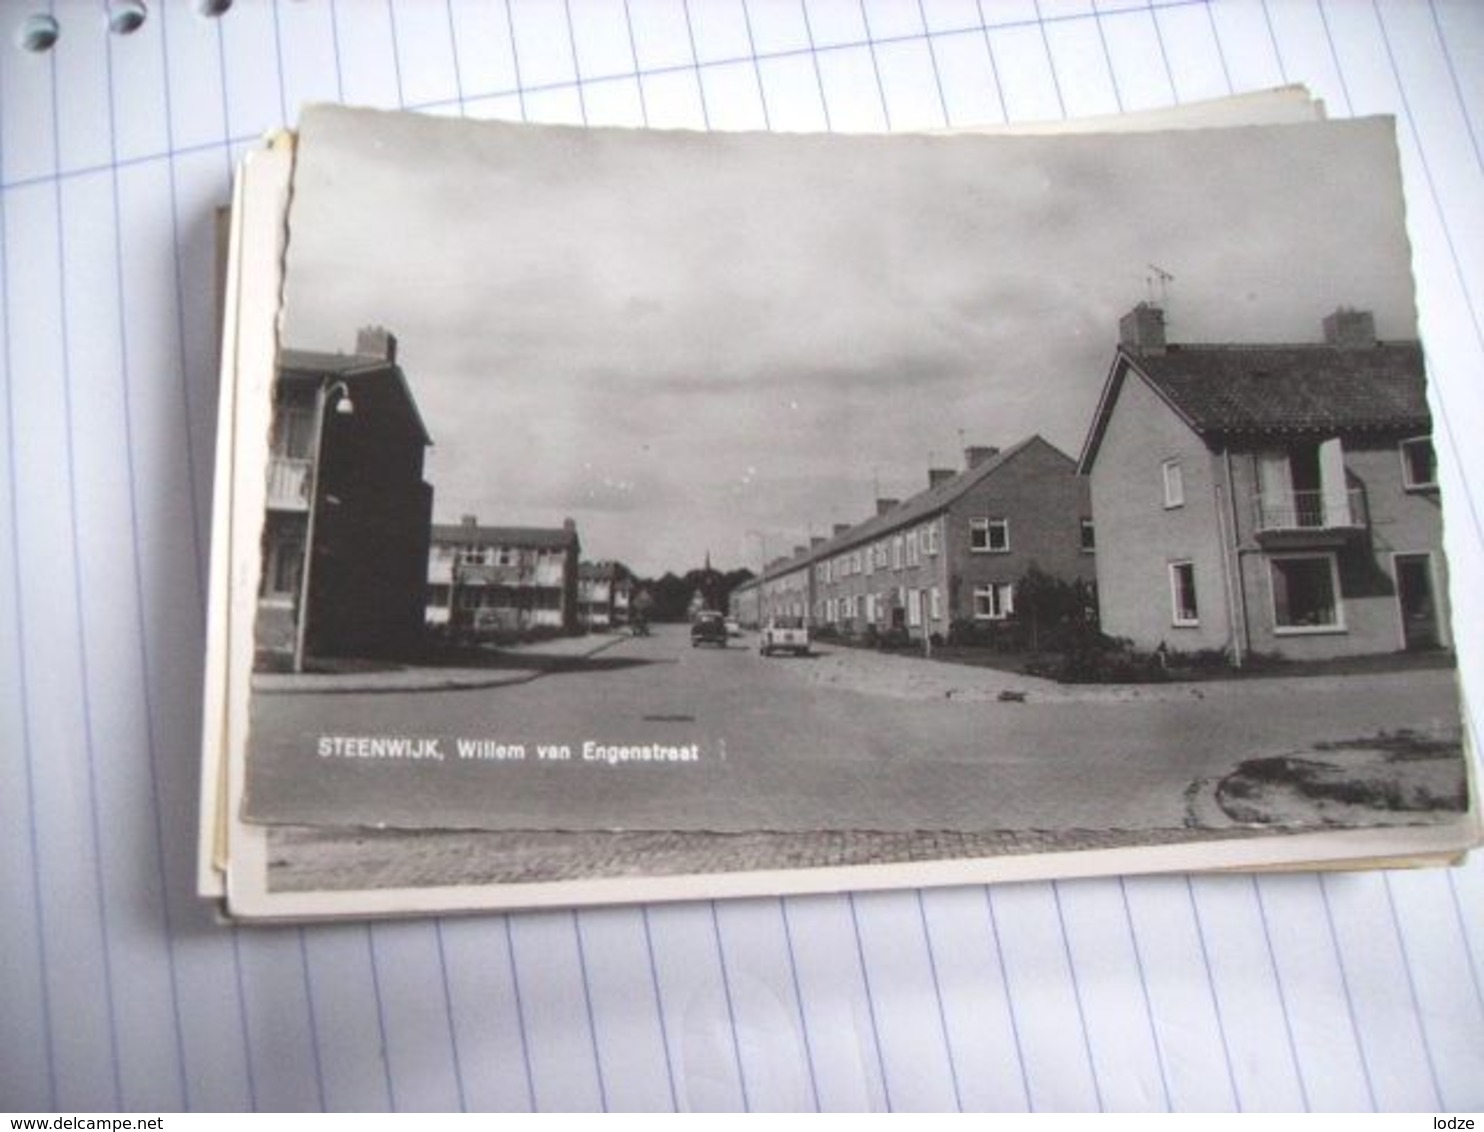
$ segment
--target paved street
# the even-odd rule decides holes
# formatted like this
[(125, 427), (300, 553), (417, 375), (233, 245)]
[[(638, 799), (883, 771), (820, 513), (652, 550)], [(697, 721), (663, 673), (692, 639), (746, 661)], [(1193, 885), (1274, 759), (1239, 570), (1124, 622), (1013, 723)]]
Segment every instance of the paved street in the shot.
[[(274, 822), (429, 828), (592, 830), (1171, 830), (1184, 825), (1191, 783), (1224, 774), (1245, 758), (1401, 728), (1456, 731), (1459, 715), (1451, 670), (1327, 678), (1230, 682), (1128, 697), (1062, 695), (1059, 689), (1001, 674), (822, 646), (814, 659), (761, 658), (752, 635), (726, 649), (691, 649), (684, 626), (660, 626), (653, 637), (621, 640), (591, 658), (571, 657), (533, 680), (490, 687), (291, 694), (284, 689), (254, 696), (249, 815)], [(659, 750), (688, 761), (584, 760), (583, 743)], [(504, 758), (459, 758), (459, 741), (483, 741)], [(998, 682), (1028, 690), (1026, 702), (1004, 702), (984, 693)], [(537, 748), (566, 746), (570, 759), (542, 759)]]

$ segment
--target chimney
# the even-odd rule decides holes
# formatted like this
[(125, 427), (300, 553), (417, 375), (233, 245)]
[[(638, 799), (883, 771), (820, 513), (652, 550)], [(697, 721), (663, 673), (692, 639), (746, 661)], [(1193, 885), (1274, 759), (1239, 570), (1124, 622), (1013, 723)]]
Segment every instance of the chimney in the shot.
[(461, 516), (460, 523), (461, 527), (471, 532), (477, 528), (477, 516), (470, 514), (465, 514)]
[(800, 557), (804, 555), (807, 548), (801, 545), (795, 545), (792, 550), (792, 557)]
[(929, 482), (929, 489), (934, 488), (952, 478), (958, 473), (955, 469), (949, 468), (930, 468), (928, 472)]
[(810, 539), (809, 548), (813, 549), (825, 543), (827, 540), (826, 536), (811, 536)]
[(1142, 301), (1120, 320), (1119, 329), (1120, 344), (1135, 352), (1161, 355), (1166, 349), (1165, 320), (1163, 309)]
[(357, 334), (356, 355), (381, 360), (389, 364), (395, 364), (397, 353), (397, 342), (395, 336), (381, 326), (369, 326), (360, 329)]
[(884, 515), (899, 505), (900, 500), (892, 498), (877, 498), (876, 503), (876, 516)]
[(990, 446), (971, 446), (964, 449), (965, 469), (972, 469), (993, 458), (999, 454), (999, 448)]
[(832, 536), (837, 537), (843, 535), (851, 529), (851, 524), (847, 523), (834, 523), (832, 529)]
[(1341, 307), (1323, 319), (1323, 330), (1326, 343), (1341, 349), (1364, 349), (1374, 347), (1377, 343), (1373, 312)]
[(575, 519), (568, 517), (563, 520), (563, 530), (570, 533), (575, 533), (577, 529)]

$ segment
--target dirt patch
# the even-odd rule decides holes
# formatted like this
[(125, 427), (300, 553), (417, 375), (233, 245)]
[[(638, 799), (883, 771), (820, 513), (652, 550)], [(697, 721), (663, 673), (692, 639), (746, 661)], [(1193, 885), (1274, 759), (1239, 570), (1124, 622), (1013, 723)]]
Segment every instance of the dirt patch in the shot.
[(1468, 800), (1466, 766), (1459, 737), (1402, 731), (1367, 738), (1342, 740), (1317, 745), (1313, 750), (1246, 760), (1217, 784), (1214, 798), (1230, 819), (1244, 824), (1290, 827), (1317, 827), (1409, 824), (1443, 819), (1465, 811)]

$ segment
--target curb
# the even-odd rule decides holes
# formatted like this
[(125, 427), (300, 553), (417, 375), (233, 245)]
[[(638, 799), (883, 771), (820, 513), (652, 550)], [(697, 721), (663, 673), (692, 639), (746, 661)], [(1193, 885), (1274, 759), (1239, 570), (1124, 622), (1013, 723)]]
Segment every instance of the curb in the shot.
[[(450, 677), (439, 680), (424, 678), (427, 669), (413, 669), (384, 676), (405, 675), (411, 679), (370, 681), (354, 676), (294, 676), (279, 674), (254, 674), (252, 678), (252, 692), (261, 695), (320, 695), (397, 693), (427, 691), (433, 692), (477, 690), (530, 683), (546, 675), (563, 671), (567, 663), (586, 660), (620, 644), (628, 638), (612, 637), (585, 651), (558, 658), (562, 661), (547, 669), (518, 669), (491, 676)], [(303, 681), (307, 679), (336, 682), (306, 686), (298, 684), (272, 685), (275, 680)]]

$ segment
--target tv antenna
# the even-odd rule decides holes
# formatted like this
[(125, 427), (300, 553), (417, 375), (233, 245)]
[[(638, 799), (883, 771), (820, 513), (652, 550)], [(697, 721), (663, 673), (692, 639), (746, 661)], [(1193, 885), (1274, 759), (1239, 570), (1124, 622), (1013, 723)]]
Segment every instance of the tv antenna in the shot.
[(1168, 285), (1175, 280), (1173, 275), (1157, 265), (1147, 264), (1150, 274), (1146, 276), (1146, 285), (1148, 292), (1149, 301), (1162, 307), (1168, 303)]

